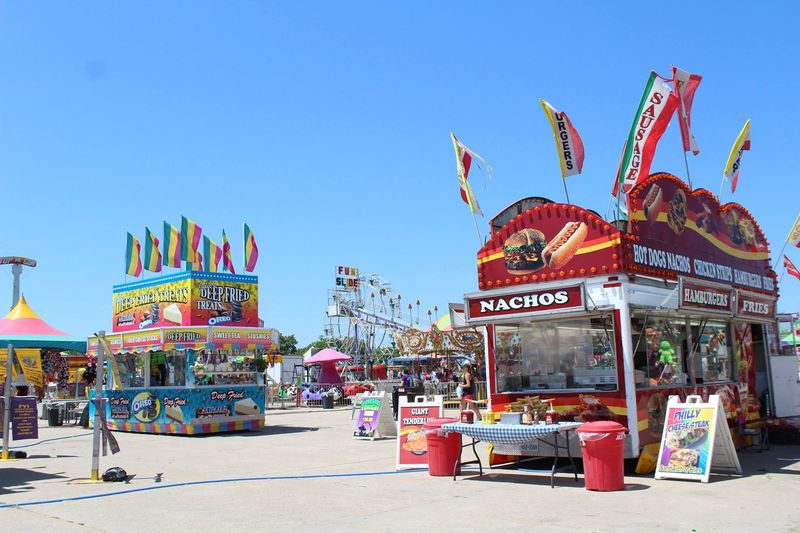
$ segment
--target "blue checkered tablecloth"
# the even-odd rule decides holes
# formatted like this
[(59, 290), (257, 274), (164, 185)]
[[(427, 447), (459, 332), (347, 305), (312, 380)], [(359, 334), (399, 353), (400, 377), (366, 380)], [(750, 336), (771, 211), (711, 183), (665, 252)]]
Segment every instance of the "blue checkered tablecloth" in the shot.
[(495, 444), (506, 444), (513, 445), (526, 443), (548, 434), (576, 429), (583, 424), (579, 422), (562, 422), (558, 424), (544, 425), (546, 424), (534, 425), (508, 424), (484, 424), (480, 423), (468, 424), (459, 422), (442, 425), (440, 430), (444, 433), (460, 433), (478, 440)]

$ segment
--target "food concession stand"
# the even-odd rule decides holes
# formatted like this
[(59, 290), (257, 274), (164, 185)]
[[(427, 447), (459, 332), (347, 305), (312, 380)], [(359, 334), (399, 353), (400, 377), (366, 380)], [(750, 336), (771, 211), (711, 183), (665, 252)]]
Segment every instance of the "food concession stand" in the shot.
[[(114, 332), (105, 336), (104, 348), (108, 357), (105, 396), (107, 425), (110, 429), (135, 432), (193, 434), (258, 429), (264, 426), (265, 400), (263, 366), (278, 363), (279, 334), (277, 330), (259, 327), (258, 308), (258, 278), (254, 276), (189, 271), (171, 275), (114, 286)], [(88, 354), (96, 355), (100, 339), (91, 336), (88, 340)]]
[[(719, 394), (734, 431), (775, 416), (799, 416), (797, 402), (777, 413), (771, 401), (774, 376), (771, 361), (781, 356), (776, 319), (777, 280), (770, 263), (768, 242), (750, 213), (737, 203), (721, 204), (707, 189), (692, 190), (674, 175), (654, 173), (629, 193), (630, 221), (612, 224), (586, 208), (531, 197), (507, 207), (492, 222), (492, 236), (477, 254), (479, 292), (464, 295), (467, 324), (486, 327), (486, 355), (491, 410), (502, 411), (517, 399), (534, 396), (552, 401), (562, 420), (614, 420), (627, 426), (625, 457), (637, 457), (642, 446), (660, 441), (668, 396)], [(796, 383), (791, 393), (799, 398)], [(738, 432), (739, 445), (745, 432)]]

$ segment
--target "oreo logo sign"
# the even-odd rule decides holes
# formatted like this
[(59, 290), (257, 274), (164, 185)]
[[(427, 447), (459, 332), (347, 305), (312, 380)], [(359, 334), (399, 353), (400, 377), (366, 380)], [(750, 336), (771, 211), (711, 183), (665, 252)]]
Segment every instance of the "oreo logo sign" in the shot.
[(151, 422), (158, 418), (161, 412), (161, 403), (158, 399), (155, 394), (148, 392), (141, 392), (134, 397), (131, 407), (131, 412), (136, 419), (142, 422)]

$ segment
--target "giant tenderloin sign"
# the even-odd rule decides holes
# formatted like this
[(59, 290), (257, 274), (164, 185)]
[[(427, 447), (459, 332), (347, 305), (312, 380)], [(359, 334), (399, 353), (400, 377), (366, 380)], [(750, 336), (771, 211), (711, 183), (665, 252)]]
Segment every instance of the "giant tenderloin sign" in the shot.
[(625, 256), (626, 270), (672, 278), (687, 276), (772, 294), (776, 293), (775, 274), (770, 266), (768, 244), (760, 228), (747, 210), (737, 204), (730, 203), (721, 206), (710, 192), (703, 189), (692, 190), (672, 175), (661, 173), (652, 175), (632, 190), (629, 196), (631, 230), (625, 237)]

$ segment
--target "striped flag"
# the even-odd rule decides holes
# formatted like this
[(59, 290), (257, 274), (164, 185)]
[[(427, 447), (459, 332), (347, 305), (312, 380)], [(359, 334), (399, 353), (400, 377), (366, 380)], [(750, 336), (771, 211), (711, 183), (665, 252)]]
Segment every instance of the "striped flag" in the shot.
[(723, 179), (731, 181), (731, 192), (735, 192), (737, 186), (743, 151), (750, 151), (750, 120), (748, 119), (736, 139), (730, 153), (724, 170)]
[(677, 106), (677, 98), (670, 89), (655, 72), (651, 72), (631, 127), (616, 180), (618, 184), (622, 186), (622, 192), (627, 194), (638, 182), (647, 178), (658, 142), (666, 129)]
[(195, 253), (195, 262), (191, 263), (192, 264), (187, 264), (187, 270), (204, 271), (204, 262), (202, 253), (198, 249)]
[(224, 230), (223, 229), (222, 238), (222, 254), (223, 268), (234, 274), (236, 273), (233, 262), (231, 256), (230, 244), (228, 240)]
[(799, 214), (787, 238), (787, 242), (792, 245), (796, 247), (800, 248), (800, 214)]
[(561, 170), (562, 178), (569, 176), (581, 174), (584, 159), (584, 147), (581, 138), (569, 119), (566, 114), (552, 107), (549, 103), (542, 99), (539, 100), (553, 131)]
[(694, 95), (702, 79), (701, 75), (691, 74), (679, 68), (672, 66), (673, 84), (673, 91), (678, 99), (678, 116), (684, 152), (690, 151), (697, 156), (700, 152), (699, 148), (691, 131), (691, 112)]
[(202, 232), (202, 228), (190, 219), (182, 215), (181, 234), (181, 260), (194, 264), (198, 262), (195, 257), (199, 247)]
[(244, 227), (244, 268), (246, 272), (252, 272), (256, 265), (259, 253), (257, 244), (256, 243), (254, 235), (247, 224), (245, 222)]
[(785, 254), (784, 257), (784, 266), (787, 273), (799, 279), (800, 279), (800, 273), (795, 266), (789, 259)]
[(162, 268), (162, 256), (159, 250), (159, 241), (153, 233), (146, 227), (144, 268), (149, 271), (154, 272), (161, 272)]
[(142, 271), (142, 264), (140, 256), (141, 246), (138, 239), (135, 238), (131, 233), (127, 233), (126, 260), (125, 258), (126, 266), (126, 274), (138, 277)]
[(470, 170), (473, 157), (478, 155), (467, 148), (451, 133), (451, 139), (455, 150), (460, 191), (462, 199), (469, 207), (471, 212), (484, 216), (468, 182), (468, 177)]
[(164, 229), (164, 237), (163, 248), (164, 252), (163, 259), (163, 264), (170, 267), (177, 268), (181, 268), (181, 233), (176, 227), (164, 221), (163, 225)]
[(222, 256), (222, 249), (206, 236), (204, 236), (204, 247), (203, 247), (205, 259), (204, 266), (205, 271), (210, 272), (217, 272), (219, 263)]

